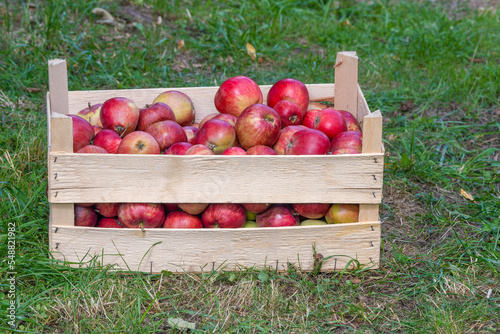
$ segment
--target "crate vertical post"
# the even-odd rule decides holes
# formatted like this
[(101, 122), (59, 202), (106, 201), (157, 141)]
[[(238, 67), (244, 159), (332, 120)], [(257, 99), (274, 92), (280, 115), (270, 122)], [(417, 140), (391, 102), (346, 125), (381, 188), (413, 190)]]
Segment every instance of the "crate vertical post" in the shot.
[(338, 52), (337, 55), (335, 67), (334, 105), (335, 109), (348, 111), (357, 118), (358, 116), (358, 58), (355, 52), (349, 52)]
[[(57, 59), (48, 61), (49, 81), (49, 92), (47, 96), (48, 140), (49, 152), (62, 152), (73, 153), (72, 127), (72, 122), (71, 118), (66, 116), (69, 112), (68, 99), (68, 87), (66, 61)], [(57, 192), (52, 191), (52, 186), (57, 180), (57, 173), (53, 173), (51, 166), (58, 161), (51, 161), (51, 157), (49, 153), (48, 170), (49, 198), (50, 206), (49, 229), (58, 228), (54, 226), (72, 226), (74, 221), (74, 204), (70, 203), (52, 203), (52, 198), (57, 196)], [(49, 233), (50, 251), (57, 251), (58, 245), (54, 243), (52, 239), (53, 233)]]

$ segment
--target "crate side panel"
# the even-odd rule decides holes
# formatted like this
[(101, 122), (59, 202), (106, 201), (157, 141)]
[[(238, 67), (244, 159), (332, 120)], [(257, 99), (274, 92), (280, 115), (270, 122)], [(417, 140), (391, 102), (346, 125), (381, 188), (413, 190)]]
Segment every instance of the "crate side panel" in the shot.
[(314, 266), (314, 249), (318, 257), (323, 257), (322, 271), (342, 270), (352, 258), (363, 264), (377, 264), (379, 260), (380, 238), (380, 222), (360, 223), (322, 226), (240, 229), (170, 229), (150, 229), (143, 232), (138, 229), (111, 229), (68, 227), (53, 228), (53, 238), (58, 247), (52, 251), (55, 258), (72, 262), (89, 261), (91, 256), (102, 256), (101, 261), (105, 264), (116, 264), (123, 270), (150, 272), (159, 272), (166, 269), (175, 272), (200, 272), (219, 268), (236, 269), (243, 267), (261, 267), (270, 266), (279, 270), (286, 270), (288, 263), (298, 265), (304, 270), (312, 270)]

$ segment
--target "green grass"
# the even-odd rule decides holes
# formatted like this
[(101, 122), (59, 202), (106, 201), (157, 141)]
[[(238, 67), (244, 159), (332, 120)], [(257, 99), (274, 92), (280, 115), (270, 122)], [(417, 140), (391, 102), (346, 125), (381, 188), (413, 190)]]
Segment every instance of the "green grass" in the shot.
[[(197, 325), (193, 332), (492, 333), (499, 332), (500, 204), (499, 198), (500, 110), (500, 14), (496, 11), (474, 11), (465, 5), (453, 10), (445, 2), (411, 1), (376, 1), (372, 2), (287, 0), (275, 1), (131, 1), (127, 3), (74, 0), (70, 1), (3, 1), (0, 5), (0, 218), (2, 260), (7, 259), (8, 225), (14, 222), (16, 229), (17, 324), (19, 332), (178, 332), (167, 321), (178, 317)], [(382, 245), (380, 270), (360, 268), (338, 273), (306, 273), (292, 267), (285, 273), (249, 268), (236, 273), (220, 270), (200, 274), (172, 275), (113, 274), (109, 268), (71, 268), (51, 262), (48, 252), (48, 204), (45, 196), (46, 178), (46, 133), (45, 94), (47, 90), (47, 60), (59, 57), (67, 59), (70, 90), (216, 85), (234, 75), (249, 75), (260, 84), (271, 84), (284, 77), (294, 77), (308, 83), (333, 82), (336, 51), (356, 50), (360, 59), (359, 82), (372, 110), (380, 109), (384, 117), (384, 141), (387, 154), (382, 211)], [(91, 9), (101, 7), (128, 23), (124, 29), (101, 25)], [(2, 311), (8, 307), (7, 263), (3, 262), (0, 294)], [(246, 42), (256, 47), (258, 60), (252, 60), (245, 51)], [(140, 21), (130, 12), (131, 7), (151, 20)], [(8, 330), (7, 318), (3, 315), (0, 329)], [(469, 201), (461, 195), (462, 189), (474, 197)], [(159, 14), (163, 24), (153, 25)], [(179, 40), (186, 42), (183, 48), (178, 47)]]

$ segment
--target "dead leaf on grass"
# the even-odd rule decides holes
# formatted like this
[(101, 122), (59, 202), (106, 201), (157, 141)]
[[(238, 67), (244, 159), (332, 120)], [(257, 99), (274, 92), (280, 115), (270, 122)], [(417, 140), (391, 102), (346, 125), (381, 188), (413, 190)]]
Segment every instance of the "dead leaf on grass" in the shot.
[(254, 60), (256, 59), (256, 51), (255, 47), (251, 44), (250, 43), (246, 43), (246, 47), (247, 53), (253, 61)]
[(180, 49), (184, 47), (185, 43), (183, 39), (179, 40), (177, 40), (177, 45), (178, 49)]
[(467, 192), (463, 189), (461, 189), (460, 192), (461, 195), (468, 200), (473, 201), (474, 201), (474, 199), (472, 195)]
[(97, 7), (92, 10), (93, 14), (98, 16), (102, 19), (97, 20), (96, 23), (114, 26), (121, 28), (125, 27), (125, 23), (119, 21), (105, 9), (98, 7)]
[(180, 318), (168, 318), (167, 320), (167, 324), (171, 327), (182, 329), (195, 329), (196, 327), (196, 323), (188, 322)]

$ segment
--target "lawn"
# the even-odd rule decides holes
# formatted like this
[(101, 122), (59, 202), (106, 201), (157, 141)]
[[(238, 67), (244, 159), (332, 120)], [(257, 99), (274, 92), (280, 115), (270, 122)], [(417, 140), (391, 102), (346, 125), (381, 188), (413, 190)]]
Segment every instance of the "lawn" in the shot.
[[(0, 217), (2, 266), (0, 331), (10, 331), (9, 305), (15, 305), (15, 331), (30, 333), (143, 333), (207, 332), (360, 333), (500, 333), (500, 15), (496, 1), (333, 1), (329, 0), (225, 1), (136, 0), (132, 1), (3, 1), (0, 5)], [(245, 74), (260, 84), (271, 84), (284, 77), (293, 77), (307, 83), (333, 83), (336, 52), (356, 51), (359, 58), (359, 83), (372, 110), (380, 109), (384, 117), (385, 168), (384, 173), (384, 198), (381, 206), (382, 236), (380, 268), (373, 270), (362, 267), (331, 273), (308, 273), (292, 267), (281, 274), (270, 269), (246, 268), (235, 273), (221, 269), (198, 274), (118, 274), (103, 266), (72, 268), (52, 260), (48, 250), (47, 153), (46, 94), (48, 87), (47, 60), (57, 58), (67, 59), (70, 90), (203, 86), (220, 85), (226, 78)], [(100, 6), (116, 19), (107, 23), (92, 11)], [(247, 42), (257, 50), (255, 60), (246, 51)], [(15, 236), (15, 257), (8, 250)], [(15, 272), (15, 284), (7, 279)]]

